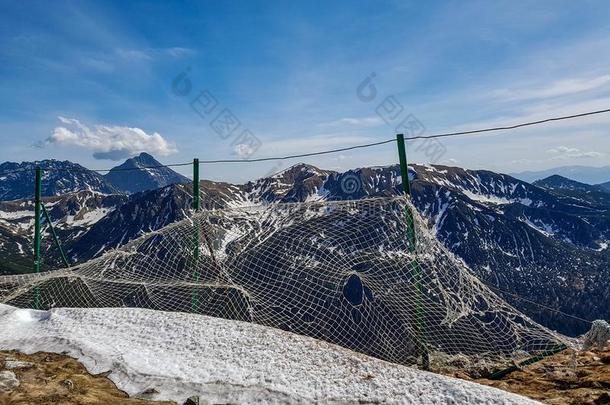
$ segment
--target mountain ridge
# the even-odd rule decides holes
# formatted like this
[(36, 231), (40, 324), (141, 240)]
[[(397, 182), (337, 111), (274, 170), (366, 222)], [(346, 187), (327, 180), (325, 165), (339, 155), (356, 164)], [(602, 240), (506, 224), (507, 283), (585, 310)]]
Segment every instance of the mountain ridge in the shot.
[(152, 156), (146, 153), (142, 153), (135, 157), (128, 159), (120, 165), (113, 168), (106, 174), (102, 175), (79, 164), (64, 160), (48, 159), (39, 161), (5, 162), (0, 164), (0, 201), (8, 201), (34, 197), (34, 174), (37, 167), (42, 167), (42, 197), (48, 197), (61, 195), (84, 190), (89, 190), (106, 194), (129, 194), (156, 189), (172, 184), (187, 183), (191, 180), (168, 167), (164, 166)]
[(606, 189), (601, 185), (591, 185), (573, 180), (559, 175), (553, 175), (544, 179), (538, 180), (532, 184), (546, 189), (560, 196), (580, 199), (596, 205), (601, 208), (610, 206), (610, 189)]
[(147, 153), (142, 152), (137, 156), (128, 159), (122, 164), (111, 169), (104, 177), (108, 182), (112, 184), (121, 191), (129, 194), (149, 190), (160, 188), (172, 184), (185, 183), (190, 181), (189, 179), (157, 161), (154, 157)]
[[(452, 252), (463, 260), (480, 279), (489, 285), (580, 317), (610, 318), (610, 310), (594, 297), (610, 295), (610, 288), (602, 280), (610, 276), (610, 253), (608, 249), (610, 238), (610, 207), (584, 198), (585, 193), (569, 195), (527, 183), (507, 175), (484, 170), (471, 170), (446, 166), (411, 165), (408, 172), (412, 181), (413, 204), (427, 220), (434, 234)], [(261, 204), (351, 200), (364, 198), (402, 195), (399, 165), (357, 168), (342, 172), (321, 169), (308, 165), (295, 165), (273, 176), (239, 184), (202, 180), (200, 186), (203, 209), (229, 209)], [(68, 235), (78, 235), (66, 241), (66, 249), (74, 260), (85, 261), (147, 233), (158, 229), (189, 216), (192, 202), (192, 185), (176, 184), (123, 197), (114, 207), (98, 217), (88, 226)], [(505, 296), (508, 301), (543, 324), (570, 334), (581, 333), (586, 326), (574, 319), (566, 319), (551, 311), (543, 311), (513, 297)], [(0, 216), (0, 226), (5, 223), (7, 229), (19, 226)], [(25, 216), (21, 224), (27, 223)]]
[(109, 183), (103, 176), (76, 163), (51, 159), (39, 161), (15, 163), (16, 162), (5, 162), (0, 165), (0, 201), (14, 200), (34, 197), (35, 181), (34, 175), (36, 167), (41, 167), (43, 171), (42, 176), (42, 196), (54, 196), (82, 190), (90, 190), (110, 194), (119, 192), (116, 187)]

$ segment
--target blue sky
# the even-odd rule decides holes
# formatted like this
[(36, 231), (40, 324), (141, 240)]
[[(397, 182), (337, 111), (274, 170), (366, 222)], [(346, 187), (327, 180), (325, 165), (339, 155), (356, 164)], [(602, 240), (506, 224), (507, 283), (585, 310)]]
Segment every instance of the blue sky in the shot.
[[(388, 96), (402, 107), (401, 116), (415, 116), (423, 134), (476, 128), (610, 107), (610, 3), (605, 1), (475, 1), (275, 2), (271, 1), (197, 2), (22, 2), (0, 2), (0, 160), (70, 159), (92, 168), (111, 167), (127, 156), (146, 150), (165, 163), (204, 159), (258, 157), (316, 151), (393, 138), (398, 121), (385, 122), (379, 111), (387, 111)], [(574, 164), (595, 166), (610, 165), (610, 114), (495, 135), (447, 139), (432, 154), (418, 143), (409, 144), (410, 160), (510, 172)], [(349, 152), (304, 160), (318, 166), (336, 169), (394, 163), (397, 156), (392, 144), (358, 152)], [(202, 167), (203, 177), (241, 182), (296, 163), (289, 161), (281, 163), (219, 165)], [(230, 135), (214, 131), (213, 118), (226, 109), (241, 125)], [(215, 99), (215, 109), (207, 115), (196, 113), (190, 103), (204, 91)], [(358, 96), (357, 87), (372, 73), (376, 97), (369, 102)], [(238, 139), (246, 129), (262, 143), (256, 151)], [(191, 85), (188, 95), (181, 81), (173, 88), (174, 79), (184, 71)]]

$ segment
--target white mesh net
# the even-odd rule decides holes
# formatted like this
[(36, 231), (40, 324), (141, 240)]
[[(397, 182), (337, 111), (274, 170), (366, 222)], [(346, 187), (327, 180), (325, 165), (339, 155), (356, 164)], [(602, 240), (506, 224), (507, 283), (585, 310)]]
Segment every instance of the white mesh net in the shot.
[(564, 338), (540, 326), (504, 302), (476, 278), (462, 262), (444, 248), (427, 229), (424, 222), (405, 197), (336, 202), (317, 202), (290, 204), (273, 204), (239, 208), (208, 210), (144, 236), (99, 258), (72, 268), (33, 275), (0, 277), (0, 302), (23, 307), (45, 308), (62, 306), (93, 307), (135, 306), (168, 311), (184, 311), (259, 323), (322, 339), (390, 361), (405, 364), (429, 361), (432, 369), (444, 367), (453, 360), (492, 364), (497, 367), (514, 360), (554, 349), (564, 343)]

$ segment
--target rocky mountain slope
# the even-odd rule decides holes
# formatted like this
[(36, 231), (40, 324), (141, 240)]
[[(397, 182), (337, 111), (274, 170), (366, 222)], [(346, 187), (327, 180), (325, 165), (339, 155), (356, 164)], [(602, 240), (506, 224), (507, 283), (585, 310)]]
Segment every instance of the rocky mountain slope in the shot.
[[(610, 309), (599, 297), (610, 296), (610, 255), (608, 248), (610, 237), (610, 208), (603, 199), (592, 198), (586, 187), (562, 187), (565, 181), (532, 185), (507, 175), (480, 170), (476, 171), (452, 167), (413, 165), (410, 170), (414, 204), (429, 221), (429, 226), (440, 240), (454, 253), (465, 261), (480, 278), (515, 306), (543, 324), (568, 334), (582, 333), (589, 327), (586, 323), (534, 305), (517, 298), (513, 294), (582, 318), (610, 318)], [(292, 167), (276, 175), (239, 185), (219, 182), (202, 181), (201, 190), (204, 208), (236, 207), (277, 202), (296, 202), (322, 200), (344, 200), (401, 194), (399, 166), (362, 168), (341, 173), (300, 164)], [(101, 211), (106, 198), (112, 208), (89, 215), (97, 219), (81, 227), (71, 225), (66, 220), (60, 228), (71, 260), (84, 261), (146, 233), (186, 217), (192, 203), (191, 185), (170, 185), (130, 196), (106, 196), (92, 206)], [(22, 220), (12, 219), (5, 209), (0, 210), (0, 232), (4, 229), (4, 246), (0, 251), (14, 262), (24, 263), (28, 248), (25, 215)], [(23, 231), (12, 240), (6, 233), (20, 226)], [(62, 224), (59, 211), (54, 217), (58, 224)]]
[[(43, 202), (53, 223), (57, 234), (61, 242), (70, 254), (68, 256), (71, 262), (78, 261), (78, 255), (68, 248), (73, 241), (78, 240), (91, 229), (94, 224), (128, 200), (127, 196), (119, 194), (104, 194), (93, 191), (88, 190), (68, 193), (60, 196), (44, 197)], [(0, 202), (0, 273), (23, 273), (32, 271), (32, 246), (34, 219), (34, 205), (32, 199), (17, 200)], [(46, 269), (62, 265), (60, 260), (59, 251), (53, 242), (49, 231), (42, 233), (42, 249), (45, 260)]]

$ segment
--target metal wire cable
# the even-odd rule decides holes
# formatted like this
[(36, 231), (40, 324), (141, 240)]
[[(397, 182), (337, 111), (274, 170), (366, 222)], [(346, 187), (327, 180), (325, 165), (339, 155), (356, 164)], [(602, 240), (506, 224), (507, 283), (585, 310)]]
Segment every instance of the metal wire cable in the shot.
[[(511, 125), (486, 128), (474, 130), (405, 137), (406, 141), (421, 139), (427, 139), (449, 137), (500, 131), (508, 130), (537, 125), (550, 122), (566, 120), (606, 113), (610, 112), (610, 109), (605, 109), (576, 114), (566, 116), (554, 117)], [(228, 159), (206, 160), (200, 160), (199, 164), (236, 163), (261, 162), (283, 160), (306, 157), (316, 156), (358, 149), (381, 145), (397, 141), (395, 139), (389, 139), (383, 141), (341, 148), (309, 153), (283, 156), (249, 159)], [(99, 172), (122, 171), (141, 170), (162, 168), (169, 167), (176, 167), (192, 165), (192, 161), (185, 163), (178, 163), (163, 165), (135, 167), (131, 168), (111, 169), (78, 169), (72, 168), (68, 169), (58, 168), (42, 168), (43, 171), (64, 171), (89, 170)], [(34, 170), (32, 169), (16, 169), (16, 170), (0, 173), (0, 177), (19, 172)]]
[(566, 116), (555, 117), (507, 126), (503, 126), (474, 130), (429, 135), (425, 136), (418, 136), (405, 138), (405, 140), (427, 139), (434, 138), (448, 137), (497, 131), (508, 130), (551, 122), (565, 120), (610, 112), (610, 109), (599, 110)]
[(396, 138), (383, 141), (341, 148), (317, 152), (277, 157), (273, 157), (250, 159), (231, 159), (209, 160), (200, 160), (199, 163), (202, 164), (229, 163), (236, 163), (257, 162), (281, 160), (291, 159), (295, 158), (315, 156), (346, 151), (357, 149), (364, 148), (386, 144), (392, 142), (396, 142)]
[(522, 297), (514, 293), (509, 292), (496, 287), (495, 286), (486, 284), (487, 287), (495, 291), (512, 296), (513, 297), (538, 307), (554, 312), (565, 316), (571, 318), (590, 324), (594, 323), (587, 319), (583, 318), (573, 315), (569, 314), (555, 308), (542, 304), (536, 302)]
[[(610, 109), (599, 110), (565, 116), (555, 117), (534, 121), (505, 126), (494, 127), (474, 130), (426, 135), (405, 137), (405, 141), (421, 139), (427, 139), (448, 137), (498, 131), (515, 129), (523, 127), (532, 126), (550, 122), (572, 119), (587, 116), (595, 115), (610, 112)], [(325, 151), (279, 157), (274, 157), (251, 159), (238, 159), (206, 160), (200, 160), (200, 164), (227, 163), (256, 162), (290, 159), (295, 158), (315, 156), (320, 155), (380, 145), (396, 141), (396, 139), (390, 139), (385, 141)]]

